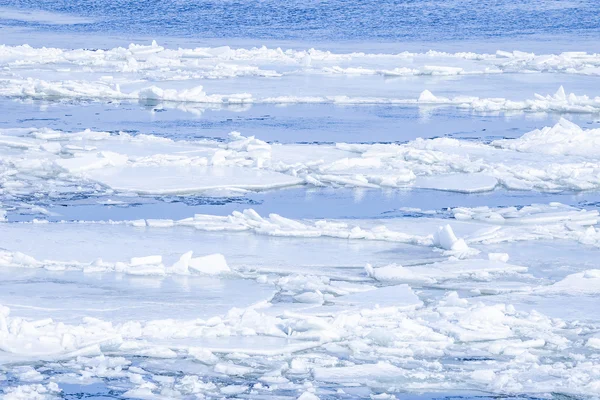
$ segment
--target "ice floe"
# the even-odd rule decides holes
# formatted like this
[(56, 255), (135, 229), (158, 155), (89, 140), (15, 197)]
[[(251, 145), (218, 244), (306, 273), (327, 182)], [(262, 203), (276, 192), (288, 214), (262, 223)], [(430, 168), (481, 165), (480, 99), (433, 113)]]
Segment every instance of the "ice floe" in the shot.
[[(305, 400), (336, 397), (385, 399), (403, 393), (485, 393), (491, 396), (590, 398), (600, 396), (600, 317), (597, 310), (600, 282), (595, 256), (600, 246), (599, 213), (593, 206), (573, 207), (558, 203), (522, 205), (518, 207), (456, 207), (394, 218), (346, 219), (298, 219), (274, 213), (259, 214), (249, 206), (215, 215), (189, 213), (187, 218), (150, 218), (143, 213), (115, 221), (11, 222), (15, 207), (27, 214), (52, 215), (37, 200), (64, 202), (90, 197), (105, 205), (127, 208), (149, 196), (184, 195), (223, 196), (299, 185), (362, 188), (457, 192), (465, 198), (474, 193), (509, 189), (551, 191), (599, 190), (598, 129), (585, 129), (563, 118), (555, 125), (490, 143), (442, 138), (397, 143), (277, 144), (233, 131), (228, 140), (172, 140), (149, 135), (86, 130), (70, 132), (41, 128), (1, 128), (0, 137), (0, 396), (11, 398), (67, 398), (69, 385), (110, 391), (110, 396), (149, 398), (299, 398)], [(457, 53), (339, 54), (315, 50), (206, 48), (170, 50), (155, 44), (103, 50), (77, 50), (0, 46), (0, 95), (15, 97), (137, 101), (149, 105), (296, 103), (449, 105), (481, 111), (575, 112), (596, 113), (600, 108), (599, 98), (566, 93), (562, 88), (554, 95), (515, 100), (467, 96), (439, 96), (428, 90), (414, 97), (371, 97), (364, 94), (296, 96), (273, 83), (275, 93), (213, 90), (206, 81), (219, 78), (221, 82), (249, 76), (272, 82), (290, 77), (359, 80), (369, 76), (402, 79), (463, 79), (472, 74), (525, 73), (599, 75), (599, 55), (583, 53), (548, 55), (500, 51), (494, 54)]]
[(600, 58), (598, 54), (579, 52), (566, 52), (559, 54), (536, 54), (517, 51), (508, 52), (500, 50), (495, 53), (480, 53), (464, 52), (450, 53), (431, 50), (423, 53), (406, 52), (392, 53), (337, 53), (315, 49), (299, 50), (261, 47), (247, 48), (233, 48), (228, 46), (168, 49), (153, 41), (151, 45), (131, 44), (126, 47), (93, 50), (49, 48), (34, 48), (29, 45), (0, 47), (0, 65), (12, 68), (32, 67), (38, 65), (56, 64), (70, 68), (91, 68), (106, 72), (131, 72), (163, 70), (166, 76), (181, 76), (208, 71), (213, 72), (213, 77), (227, 77), (227, 67), (268, 65), (279, 69), (278, 73), (302, 69), (326, 74), (371, 75), (377, 74), (394, 76), (417, 75), (458, 75), (462, 74), (554, 72), (589, 75), (599, 75)]
[(186, 252), (170, 267), (164, 266), (162, 256), (158, 255), (151, 256), (135, 257), (126, 262), (108, 262), (98, 259), (90, 263), (73, 261), (38, 260), (20, 252), (11, 252), (0, 250), (0, 267), (44, 268), (51, 271), (62, 271), (79, 270), (86, 273), (107, 272), (117, 272), (131, 275), (156, 276), (163, 276), (168, 274), (187, 275), (191, 273), (197, 273), (207, 275), (229, 274), (231, 271), (223, 255), (218, 253), (199, 257), (192, 257), (193, 251)]
[(600, 270), (589, 270), (570, 275), (562, 280), (547, 287), (541, 288), (536, 292), (540, 293), (556, 294), (560, 293), (576, 295), (579, 294), (596, 294), (600, 293)]
[(477, 280), (486, 279), (495, 274), (499, 275), (520, 273), (528, 271), (526, 267), (513, 265), (501, 262), (477, 259), (471, 260), (447, 261), (420, 266), (404, 267), (400, 265), (391, 265), (375, 268), (368, 266), (367, 273), (372, 277), (378, 281), (385, 282), (402, 282), (414, 284), (430, 285), (448, 280), (455, 280), (459, 278), (464, 278)]
[[(27, 46), (0, 46), (0, 96), (31, 99), (68, 100), (133, 101), (148, 105), (199, 112), (199, 108), (226, 105), (322, 103), (342, 105), (365, 104), (430, 105), (450, 105), (482, 112), (506, 111), (598, 113), (600, 109), (600, 98), (581, 94), (569, 94), (561, 87), (555, 95), (546, 95), (520, 94), (512, 98), (476, 96), (473, 92), (457, 95), (455, 90), (435, 95), (431, 80), (447, 77), (510, 73), (557, 73), (585, 75), (600, 75), (600, 55), (577, 52), (566, 52), (561, 54), (537, 55), (531, 53), (498, 51), (494, 54), (428, 52), (422, 53), (403, 52), (394, 54), (340, 53), (318, 50), (287, 50), (259, 47), (249, 49), (224, 47), (185, 49), (168, 49), (154, 42), (150, 45), (131, 44), (127, 47), (90, 50), (80, 49), (34, 48)], [(402, 95), (402, 91), (372, 91), (368, 83), (360, 82), (346, 92), (335, 84), (337, 74), (351, 77), (417, 77), (430, 80), (426, 86), (416, 85), (409, 91), (412, 95)], [(234, 86), (215, 84), (215, 80), (245, 78), (275, 79), (278, 83), (258, 86), (243, 80)], [(290, 91), (303, 77), (328, 80), (326, 85), (320, 84), (305, 91)], [(421, 95), (413, 95), (417, 88)], [(545, 87), (542, 93), (552, 89)]]
[[(599, 394), (594, 384), (600, 377), (600, 369), (594, 352), (600, 327), (596, 322), (572, 318), (550, 318), (521, 304), (518, 295), (555, 302), (573, 296), (597, 296), (597, 270), (584, 270), (550, 282), (532, 277), (528, 266), (508, 263), (508, 255), (486, 250), (481, 230), (514, 230), (511, 240), (536, 239), (522, 233), (548, 229), (564, 232), (585, 231), (598, 214), (556, 204), (516, 209), (455, 209), (456, 215), (471, 216), (450, 222), (434, 218), (385, 220), (389, 231), (422, 238), (411, 243), (427, 246), (438, 258), (385, 266), (375, 262), (357, 275), (342, 267), (337, 274), (322, 266), (300, 273), (293, 269), (259, 267), (239, 268), (239, 261), (225, 262), (222, 256), (195, 257), (193, 252), (179, 253), (165, 272), (190, 273), (187, 280), (217, 272), (220, 281), (243, 278), (273, 287), (275, 295), (253, 304), (232, 309), (217, 316), (193, 317), (193, 312), (181, 311), (179, 320), (145, 310), (123, 319), (116, 310), (101, 317), (66, 318), (52, 308), (56, 301), (49, 299), (44, 310), (31, 310), (18, 304), (23, 301), (14, 295), (2, 294), (12, 305), (2, 308), (0, 323), (0, 357), (6, 361), (60, 363), (64, 376), (53, 378), (37, 366), (23, 372), (18, 385), (39, 385), (39, 391), (54, 382), (110, 377), (127, 380), (122, 389), (133, 395), (156, 396), (167, 392), (172, 399), (201, 394), (208, 396), (277, 392), (274, 386), (299, 396), (308, 391), (305, 382), (311, 381), (318, 397), (324, 383), (343, 390), (359, 382), (374, 394), (429, 390), (441, 391), (473, 389), (503, 394), (544, 394), (551, 390), (573, 396)], [(201, 216), (180, 221), (144, 223), (144, 229), (152, 231), (171, 230), (163, 239), (165, 248), (171, 248), (190, 232), (177, 229), (197, 225), (193, 240), (215, 247), (215, 229), (262, 233), (277, 232), (306, 249), (305, 237), (313, 237), (318, 230), (345, 233), (360, 225), (363, 239), (383, 230), (375, 227), (383, 221), (328, 221), (294, 220), (275, 215), (265, 218), (249, 211), (225, 217)], [(4, 236), (6, 268), (17, 266), (50, 267), (50, 274), (62, 273), (61, 282), (69, 281), (69, 274), (94, 275), (80, 273), (87, 267), (109, 266), (105, 271), (140, 279), (127, 272), (168, 264), (164, 256), (139, 254), (122, 262), (63, 261), (40, 261), (11, 250), (31, 228), (56, 231), (66, 224), (3, 224), (1, 228)], [(100, 224), (73, 224), (59, 237), (64, 245), (53, 253), (64, 258), (68, 248), (87, 253), (72, 237), (92, 239), (78, 232), (81, 227), (96, 235), (104, 253), (119, 254), (108, 243), (128, 236), (104, 234)], [(459, 261), (454, 255), (438, 256), (461, 241), (484, 250)], [(316, 253), (311, 262), (334, 266), (345, 261)], [(277, 250), (287, 251), (281, 246), (263, 250), (262, 263), (271, 264)], [(494, 212), (514, 224), (476, 218)], [(148, 274), (147, 281), (168, 279), (163, 275)], [(173, 368), (184, 373), (173, 377), (164, 372)], [(158, 304), (178, 301), (174, 298), (154, 299)], [(342, 240), (326, 244), (335, 248), (348, 241)], [(431, 295), (442, 288), (447, 292), (442, 296)], [(119, 223), (120, 229), (140, 229)], [(251, 250), (241, 244), (243, 255)], [(152, 241), (145, 233), (139, 240)], [(388, 232), (382, 239), (395, 237)]]
[(174, 105), (184, 110), (187, 103), (192, 109), (195, 105), (225, 105), (270, 104), (280, 105), (303, 104), (370, 105), (454, 106), (463, 109), (468, 109), (479, 112), (531, 112), (535, 113), (546, 112), (595, 114), (600, 112), (600, 96), (591, 97), (587, 95), (566, 94), (562, 85), (554, 95), (543, 95), (535, 93), (533, 98), (514, 100), (500, 97), (492, 98), (465, 95), (452, 97), (438, 96), (425, 89), (417, 98), (403, 97), (350, 96), (345, 94), (330, 95), (294, 96), (287, 95), (263, 96), (245, 92), (239, 93), (207, 93), (203, 85), (199, 85), (186, 89), (178, 89), (153, 85), (144, 87), (138, 90), (124, 91), (119, 84), (100, 81), (77, 81), (73, 80), (53, 81), (34, 78), (22, 79), (5, 79), (0, 76), (0, 96), (13, 98), (58, 100), (63, 99), (87, 100), (134, 101), (142, 104), (170, 108)]
[[(165, 320), (130, 322), (119, 324), (88, 318), (79, 325), (58, 324), (51, 320), (26, 321), (10, 315), (6, 307), (3, 312), (2, 345), (11, 349), (13, 358), (61, 360), (71, 376), (99, 376), (130, 377), (134, 392), (144, 387), (140, 374), (155, 374), (153, 385), (147, 386), (149, 395), (168, 389), (175, 398), (186, 395), (183, 379), (161, 379), (159, 370), (148, 363), (137, 366), (126, 360), (134, 355), (175, 361), (184, 369), (191, 362), (228, 379), (198, 386), (199, 391), (243, 392), (249, 388), (233, 387), (229, 380), (236, 377), (257, 378), (263, 382), (287, 384), (301, 396), (304, 391), (302, 385), (294, 385), (289, 382), (303, 377), (339, 385), (362, 383), (376, 390), (395, 390), (393, 385), (401, 385), (404, 390), (445, 390), (465, 388), (463, 381), (493, 393), (547, 393), (548, 388), (572, 395), (593, 395), (599, 393), (593, 385), (599, 374), (597, 360), (585, 350), (595, 349), (595, 338), (586, 338), (589, 327), (582, 329), (578, 324), (549, 318), (534, 312), (527, 313), (505, 305), (489, 306), (463, 299), (453, 292), (428, 306), (412, 301), (417, 307), (402, 307), (404, 296), (410, 294), (410, 287), (390, 287), (367, 292), (369, 299), (355, 298), (361, 306), (327, 314), (327, 305), (301, 312), (287, 312), (276, 317), (263, 314), (260, 308), (232, 310), (224, 318), (188, 321)], [(182, 339), (191, 340), (210, 337), (215, 334), (222, 337), (282, 336), (304, 344), (274, 354), (238, 348), (235, 353), (209, 345), (201, 348), (179, 344), (161, 345), (167, 337), (174, 343)], [(44, 374), (30, 370), (42, 384), (48, 381)], [(457, 363), (457, 357), (469, 357), (471, 361)], [(43, 336), (44, 344), (30, 345)], [(382, 301), (386, 301), (386, 307), (376, 307)]]
[(530, 132), (517, 139), (495, 141), (489, 144), (442, 138), (425, 140), (419, 139), (403, 144), (360, 144), (340, 143), (329, 145), (272, 144), (234, 132), (227, 142), (211, 141), (174, 141), (147, 135), (114, 134), (90, 131), (68, 133), (42, 128), (0, 130), (0, 180), (4, 194), (21, 194), (48, 191), (51, 181), (56, 192), (111, 192), (147, 194), (176, 194), (234, 192), (271, 189), (305, 184), (317, 186), (381, 188), (419, 188), (469, 193), (491, 191), (498, 188), (549, 191), (598, 189), (600, 169), (595, 150), (589, 143), (597, 134), (596, 129), (584, 129), (562, 118), (554, 127)]
[(565, 155), (595, 157), (599, 155), (598, 150), (600, 143), (600, 129), (583, 129), (577, 125), (563, 118), (553, 127), (547, 127), (529, 132), (517, 139), (509, 140), (497, 140), (492, 143), (493, 146), (529, 153), (537, 153), (553, 155)]

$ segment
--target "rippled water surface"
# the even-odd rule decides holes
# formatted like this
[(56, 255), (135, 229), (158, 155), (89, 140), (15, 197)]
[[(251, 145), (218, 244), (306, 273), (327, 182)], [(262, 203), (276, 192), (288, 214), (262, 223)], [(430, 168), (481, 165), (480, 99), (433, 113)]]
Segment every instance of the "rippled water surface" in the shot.
[[(51, 18), (42, 14), (36, 22), (34, 17), (25, 17), (8, 13), (2, 24), (9, 26), (38, 25), (47, 30), (76, 33), (124, 33), (128, 35), (159, 35), (195, 38), (237, 38), (327, 41), (359, 40), (364, 41), (436, 41), (506, 37), (525, 35), (595, 35), (600, 29), (597, 16), (598, 6), (594, 0), (542, 0), (538, 1), (518, 0), (465, 0), (395, 0), (351, 2), (340, 0), (300, 0), (284, 1), (274, 0), (250, 1), (230, 0), (178, 1), (93, 1), (42, 0), (14, 2), (3, 0), (0, 5), (34, 13), (39, 10), (78, 16), (81, 20), (67, 21), (83, 23), (48, 27), (53, 22)], [(25, 23), (17, 19), (29, 19)]]

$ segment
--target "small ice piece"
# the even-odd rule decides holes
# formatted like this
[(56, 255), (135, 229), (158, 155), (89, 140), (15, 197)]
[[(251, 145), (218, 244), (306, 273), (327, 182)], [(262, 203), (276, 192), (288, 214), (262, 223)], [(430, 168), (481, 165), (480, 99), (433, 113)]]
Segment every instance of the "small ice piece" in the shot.
[(157, 255), (152, 256), (140, 257), (135, 257), (131, 258), (129, 265), (132, 267), (135, 267), (145, 265), (157, 265), (162, 263), (162, 256), (158, 255)]
[(374, 269), (372, 265), (368, 263), (365, 267), (365, 271), (368, 277), (375, 278), (375, 276)]
[(438, 102), (438, 98), (434, 95), (433, 95), (431, 91), (427, 90), (424, 90), (420, 95), (418, 99), (419, 104), (420, 103), (434, 103)]
[(39, 264), (39, 262), (34, 258), (28, 255), (24, 254), (20, 252), (15, 252), (11, 254), (12, 261), (11, 259), (13, 265), (28, 266), (35, 266)]
[(210, 275), (216, 275), (231, 272), (231, 270), (228, 265), (225, 258), (222, 254), (217, 253), (212, 255), (202, 256), (204, 257), (191, 258), (188, 263), (188, 268), (200, 273)]
[(407, 282), (421, 284), (431, 284), (436, 282), (435, 277), (426, 276), (416, 273), (410, 268), (406, 268), (397, 264), (392, 264), (374, 269), (369, 263), (365, 268), (368, 276), (379, 281), (386, 282)]
[(371, 400), (396, 400), (397, 398), (397, 397), (391, 394), (384, 393), (380, 393), (380, 394), (373, 395), (373, 394), (370, 396)]
[(444, 249), (450, 250), (456, 241), (458, 240), (449, 224), (443, 227), (439, 227), (437, 231), (434, 235), (434, 244)]
[(233, 376), (243, 376), (252, 373), (253, 369), (248, 367), (237, 365), (230, 363), (220, 363), (214, 366), (214, 371), (221, 374)]
[(440, 306), (451, 307), (464, 307), (468, 305), (469, 304), (468, 300), (460, 298), (457, 292), (453, 291), (451, 292), (447, 292), (442, 300), (439, 301)]
[(509, 259), (509, 255), (506, 253), (489, 253), (488, 255), (488, 259), (491, 261), (498, 261), (506, 263)]
[(566, 95), (564, 87), (561, 85), (557, 91), (554, 96), (554, 98), (558, 100), (565, 101), (567, 100), (567, 95)]
[(189, 265), (191, 258), (192, 260), (193, 251), (189, 251), (189, 252), (184, 253), (180, 258), (171, 268), (171, 272), (177, 274), (183, 274), (181, 275), (189, 274)]
[(187, 353), (197, 361), (204, 364), (208, 365), (212, 365), (216, 364), (220, 359), (216, 356), (209, 350), (202, 348), (189, 348)]
[(167, 347), (163, 346), (154, 346), (148, 348), (135, 351), (135, 354), (140, 356), (156, 358), (167, 359), (172, 359), (177, 357), (177, 353)]
[(138, 95), (140, 102), (144, 103), (148, 103), (150, 104), (154, 102), (158, 102), (162, 100), (164, 96), (164, 92), (162, 89), (155, 86), (151, 86), (143, 89), (139, 91)]
[(589, 341), (586, 342), (586, 346), (595, 349), (600, 350), (600, 337), (593, 337), (587, 340)]
[(317, 396), (313, 393), (307, 391), (305, 392), (296, 399), (298, 400), (320, 400), (318, 396)]
[(127, 221), (127, 224), (139, 228), (148, 226), (147, 225), (146, 220), (142, 219), (137, 219), (139, 220), (135, 220)]
[(364, 308), (368, 308), (379, 307), (383, 308), (388, 307), (396, 307), (402, 309), (413, 309), (421, 306), (423, 304), (409, 285), (405, 284), (383, 287), (372, 290), (337, 297), (332, 300), (335, 304), (340, 305), (354, 306)]
[(434, 245), (441, 248), (446, 250), (459, 251), (465, 251), (469, 249), (468, 245), (466, 243), (463, 239), (458, 239), (454, 233), (451, 226), (448, 224), (438, 228), (434, 235)]
[(485, 369), (487, 370), (477, 370), (472, 372), (471, 374), (471, 378), (476, 381), (479, 382), (485, 382), (483, 383), (492, 382), (496, 377), (495, 372), (492, 370)]
[(303, 303), (320, 304), (324, 304), (324, 297), (323, 295), (319, 290), (312, 292), (304, 292), (295, 296), (294, 295), (294, 299), (298, 302)]
[(304, 56), (301, 62), (304, 67), (310, 67), (312, 62), (312, 60), (310, 54), (308, 54)]

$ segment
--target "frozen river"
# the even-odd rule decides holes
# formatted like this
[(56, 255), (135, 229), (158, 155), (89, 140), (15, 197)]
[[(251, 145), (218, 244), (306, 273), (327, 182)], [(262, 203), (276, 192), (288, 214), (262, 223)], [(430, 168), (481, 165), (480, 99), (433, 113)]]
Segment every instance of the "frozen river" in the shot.
[(0, 1), (0, 397), (8, 399), (406, 399), (596, 399), (600, 397), (600, 209), (600, 28), (595, 1), (398, 1), (366, 2), (269, 0), (254, 3), (245, 1), (158, 2)]

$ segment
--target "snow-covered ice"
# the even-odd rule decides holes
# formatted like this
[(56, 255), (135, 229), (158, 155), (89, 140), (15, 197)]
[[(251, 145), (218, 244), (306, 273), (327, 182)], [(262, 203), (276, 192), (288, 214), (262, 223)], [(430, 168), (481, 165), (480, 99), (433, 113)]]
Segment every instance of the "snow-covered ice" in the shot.
[[(0, 96), (27, 99), (49, 99), (117, 101), (138, 101), (145, 104), (184, 103), (191, 111), (199, 104), (289, 104), (306, 103), (425, 105), (450, 105), (482, 112), (513, 111), (599, 113), (600, 98), (591, 93), (569, 93), (561, 86), (556, 93), (555, 80), (550, 78), (532, 92), (520, 91), (517, 98), (512, 92), (502, 91), (504, 85), (494, 85), (479, 93), (457, 86), (449, 77), (475, 79), (480, 76), (503, 76), (497, 79), (509, 79), (516, 74), (529, 76), (533, 74), (579, 76), (583, 79), (600, 75), (600, 55), (577, 52), (537, 55), (532, 53), (499, 51), (489, 54), (466, 52), (449, 53), (434, 51), (419, 53), (404, 52), (394, 53), (338, 53), (316, 49), (300, 50), (261, 47), (249, 48), (213, 47), (168, 49), (154, 42), (150, 45), (132, 44), (126, 47), (92, 50), (0, 45)], [(424, 86), (418, 81), (399, 86), (386, 84), (382, 78), (394, 79), (423, 78), (430, 86)]]
[[(557, 304), (579, 295), (582, 300), (598, 294), (598, 270), (583, 269), (552, 280), (530, 273), (539, 266), (509, 264), (506, 255), (496, 253), (497, 241), (481, 233), (493, 225), (495, 239), (545, 244), (554, 235), (566, 240), (591, 233), (597, 214), (553, 204), (521, 211), (469, 209), (455, 210), (456, 215), (472, 215), (455, 221), (421, 218), (377, 221), (299, 221), (273, 215), (267, 220), (252, 212), (229, 217), (199, 216), (170, 224), (145, 223), (142, 232), (137, 224), (3, 224), (5, 288), (18, 284), (10, 277), (16, 267), (26, 267), (30, 278), (19, 284), (20, 291), (2, 293), (5, 360), (61, 362), (65, 370), (63, 378), (47, 378), (41, 370), (40, 382), (83, 381), (110, 371), (112, 377), (130, 377), (142, 369), (153, 376), (149, 394), (167, 390), (175, 396), (187, 395), (180, 382), (160, 378), (160, 368), (135, 361), (137, 356), (172, 360), (195, 376), (202, 370), (231, 378), (238, 377), (281, 385), (301, 394), (303, 377), (338, 385), (360, 383), (378, 391), (400, 383), (412, 390), (447, 390), (472, 388), (461, 383), (475, 384), (482, 390), (506, 393), (546, 393), (549, 386), (573, 395), (595, 393), (597, 361), (589, 351), (595, 342), (587, 338), (599, 332), (598, 321), (566, 316), (548, 318), (527, 306), (528, 298)], [(230, 294), (227, 284), (249, 297), (234, 296), (237, 308), (207, 306), (203, 297), (188, 296), (204, 287)], [(53, 232), (57, 245), (37, 246), (25, 239), (33, 229), (45, 236)], [(99, 307), (88, 301), (126, 290), (132, 309), (111, 310), (125, 300), (113, 295)], [(475, 217), (493, 212), (517, 220), (529, 219), (528, 224), (504, 223)], [(225, 393), (234, 388), (209, 379), (200, 390)], [(62, 297), (81, 298), (75, 311), (67, 312)], [(28, 294), (42, 289), (47, 300), (42, 308)], [(592, 254), (598, 250), (575, 240), (577, 251)], [(271, 348), (269, 341), (287, 337), (287, 346)], [(477, 251), (446, 254), (458, 244)], [(365, 240), (380, 237), (384, 246), (364, 246)], [(156, 307), (134, 310), (152, 300), (163, 310), (156, 316)], [(434, 287), (451, 289), (442, 298), (429, 290)], [(347, 240), (357, 243), (355, 249), (367, 263), (356, 259)], [(321, 244), (330, 251), (318, 251), (324, 233), (334, 237)], [(201, 255), (217, 249), (224, 254), (207, 258)], [(143, 381), (132, 380), (132, 390), (140, 390)], [(470, 357), (473, 361), (457, 363), (457, 357)], [(373, 226), (375, 222), (388, 224), (388, 228)], [(309, 245), (315, 251), (301, 255)], [(156, 253), (159, 248), (167, 250), (161, 257)], [(549, 373), (555, 378), (538, 380)], [(108, 261), (95, 260), (103, 254)], [(214, 278), (216, 270), (225, 274)]]
[[(228, 78), (234, 70), (258, 70), (258, 65), (267, 65), (281, 70), (270, 74), (275, 77), (278, 73), (304, 71), (310, 73), (361, 75), (373, 75), (377, 74), (394, 76), (417, 75), (437, 75), (441, 76), (470, 74), (533, 73), (561, 73), (591, 75), (599, 75), (600, 55), (583, 52), (565, 52), (558, 54), (538, 54), (515, 51), (510, 52), (501, 50), (491, 53), (458, 52), (454, 53), (431, 51), (419, 53), (405, 51), (396, 53), (367, 53), (363, 52), (339, 53), (315, 49), (301, 50), (262, 47), (244, 48), (233, 48), (229, 46), (168, 49), (153, 41), (150, 45), (136, 44), (104, 50), (69, 49), (23, 46), (0, 46), (0, 55), (3, 65), (18, 70), (51, 64), (55, 64), (79, 71), (86, 67), (104, 72), (142, 72), (152, 77), (162, 73), (169, 77), (174, 75), (185, 76), (212, 71), (214, 78)], [(171, 68), (160, 71), (161, 66)]]
[(233, 132), (227, 142), (207, 140), (193, 141), (178, 141), (147, 135), (132, 136), (123, 132), (116, 134), (88, 130), (69, 133), (42, 128), (0, 130), (1, 171), (2, 193), (13, 195), (58, 190), (64, 192), (163, 194), (184, 194), (197, 193), (212, 194), (271, 189), (298, 185), (370, 188), (421, 188), (469, 193), (491, 191), (497, 188), (545, 191), (590, 190), (599, 188), (597, 152), (583, 137), (593, 141), (598, 129), (584, 129), (562, 118), (554, 127), (527, 133), (517, 139), (498, 140), (489, 144), (446, 138), (424, 140), (419, 139), (402, 144), (376, 144), (294, 145), (271, 144)]
[[(364, 133), (360, 140), (266, 140), (273, 125), (285, 132), (287, 125), (265, 118), (250, 128), (252, 118), (239, 118), (240, 129), (207, 138), (201, 129), (190, 136), (155, 132), (152, 119), (146, 131), (104, 128), (101, 119), (59, 127), (52, 119), (22, 119), (16, 126), (0, 122), (0, 396), (18, 399), (44, 399), (109, 393), (111, 397), (154, 399), (225, 398), (394, 398), (401, 394), (433, 393), (433, 397), (456, 393), (476, 396), (592, 399), (600, 396), (600, 319), (599, 214), (594, 197), (600, 188), (600, 133), (595, 120), (599, 112), (600, 55), (576, 51), (551, 54), (499, 50), (495, 52), (356, 52), (228, 46), (170, 48), (154, 42), (113, 48), (83, 49), (0, 45), (0, 96), (3, 102), (53, 107), (75, 113), (99, 102), (116, 108), (136, 103), (154, 113), (179, 109), (183, 118), (201, 115), (202, 107), (233, 106), (241, 115), (255, 104), (265, 110), (309, 104), (315, 107), (370, 107), (385, 114), (386, 108), (413, 107), (425, 116), (442, 107), (466, 118), (478, 114), (489, 131), (471, 136), (421, 138), (378, 142)], [(335, 197), (352, 190), (355, 207), (344, 209), (344, 199), (335, 203), (337, 217), (331, 218), (314, 203), (290, 203), (287, 207), (315, 207), (311, 218), (299, 218), (252, 199), (257, 192), (282, 193), (289, 189)], [(501, 136), (485, 118), (496, 113), (525, 113), (536, 129), (514, 128), (510, 137)], [(366, 190), (394, 199), (393, 210), (376, 215), (355, 213)], [(494, 204), (470, 208), (468, 199), (488, 193), (511, 194), (516, 200), (546, 196), (540, 204), (525, 200), (515, 206)], [(13, 19), (76, 25), (85, 22), (49, 14), (11, 14)], [(401, 194), (439, 198), (437, 209), (408, 207)], [(207, 202), (218, 212), (171, 213), (175, 206)], [(90, 218), (73, 218), (59, 210), (88, 206)], [(98, 206), (123, 210), (116, 219), (97, 217)], [(464, 202), (456, 207), (443, 203), (449, 193)], [(535, 119), (542, 113), (552, 115), (546, 128)], [(165, 211), (157, 216), (143, 207), (151, 203)], [(401, 138), (405, 126), (398, 122), (391, 134)], [(565, 205), (551, 196), (570, 193)], [(585, 114), (587, 119), (572, 121), (574, 114)]]

